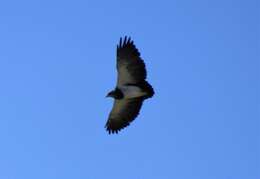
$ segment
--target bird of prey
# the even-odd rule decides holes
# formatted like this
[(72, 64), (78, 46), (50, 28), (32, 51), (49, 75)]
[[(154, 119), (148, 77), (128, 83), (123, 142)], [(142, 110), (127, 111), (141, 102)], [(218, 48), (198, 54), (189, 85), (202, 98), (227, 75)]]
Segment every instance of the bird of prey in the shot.
[(150, 98), (154, 95), (154, 91), (152, 87), (146, 80), (147, 73), (144, 62), (140, 56), (140, 54), (134, 43), (130, 37), (124, 37), (124, 39), (120, 38), (119, 44), (117, 46), (116, 66), (118, 75), (117, 79), (117, 83), (115, 89), (108, 93), (106, 97), (110, 97), (114, 98), (114, 103), (105, 127), (109, 134), (118, 133), (122, 129), (128, 126), (138, 115), (144, 100)]

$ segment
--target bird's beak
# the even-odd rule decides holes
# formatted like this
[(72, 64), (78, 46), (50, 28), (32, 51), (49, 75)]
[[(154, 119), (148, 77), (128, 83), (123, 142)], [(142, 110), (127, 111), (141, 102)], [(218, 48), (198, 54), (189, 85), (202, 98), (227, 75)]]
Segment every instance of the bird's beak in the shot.
[(107, 97), (105, 98), (109, 97), (109, 95), (108, 93), (105, 97)]

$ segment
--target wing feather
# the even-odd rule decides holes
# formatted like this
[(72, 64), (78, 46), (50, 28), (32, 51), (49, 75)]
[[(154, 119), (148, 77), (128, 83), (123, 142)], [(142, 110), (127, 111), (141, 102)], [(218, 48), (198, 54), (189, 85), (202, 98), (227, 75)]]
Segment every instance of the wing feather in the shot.
[(132, 41), (130, 37), (129, 38), (125, 37), (123, 41), (121, 37), (120, 40), (119, 44), (117, 47), (117, 69), (118, 73), (117, 86), (121, 86), (129, 84), (137, 84), (143, 82), (146, 78), (147, 73), (146, 70), (144, 61), (141, 59), (140, 54), (138, 50), (135, 46), (133, 41)]
[(137, 117), (139, 113), (144, 99), (142, 98), (136, 98), (132, 99), (127, 99), (115, 100), (113, 106), (113, 107), (109, 115), (109, 118), (106, 124), (106, 128), (109, 133), (116, 133), (127, 126)]

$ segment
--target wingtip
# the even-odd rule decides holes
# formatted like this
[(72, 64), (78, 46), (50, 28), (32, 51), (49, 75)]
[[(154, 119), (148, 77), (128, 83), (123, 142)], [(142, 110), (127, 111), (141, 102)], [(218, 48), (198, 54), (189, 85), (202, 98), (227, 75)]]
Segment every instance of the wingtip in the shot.
[(120, 130), (121, 129), (115, 130), (108, 128), (106, 128), (106, 132), (107, 131), (109, 135), (114, 134), (118, 134), (118, 133)]
[(123, 129), (129, 125), (131, 123), (128, 122), (121, 126), (113, 126), (113, 124), (112, 124), (108, 121), (105, 126), (106, 130), (110, 136), (110, 134), (117, 134)]
[(124, 47), (127, 43), (127, 36), (125, 36), (124, 39), (123, 45)]
[(125, 46), (129, 44), (133, 45), (134, 42), (133, 41), (130, 36), (124, 35), (126, 36), (120, 37), (119, 44), (118, 46), (117, 44), (117, 50), (119, 48), (123, 48)]

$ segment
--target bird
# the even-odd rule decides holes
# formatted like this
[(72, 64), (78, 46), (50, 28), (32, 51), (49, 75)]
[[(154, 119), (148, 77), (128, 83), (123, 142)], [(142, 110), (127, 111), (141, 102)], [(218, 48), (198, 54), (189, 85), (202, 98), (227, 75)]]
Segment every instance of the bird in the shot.
[(143, 103), (147, 99), (153, 97), (154, 93), (154, 88), (146, 81), (147, 75), (146, 67), (144, 62), (140, 55), (139, 51), (136, 47), (131, 37), (126, 36), (123, 38), (121, 37), (117, 46), (116, 53), (117, 82), (116, 86), (113, 90), (108, 93), (106, 97), (113, 97), (114, 101), (112, 109), (109, 114), (105, 127), (109, 134), (117, 133), (122, 129), (128, 126), (138, 116)]

